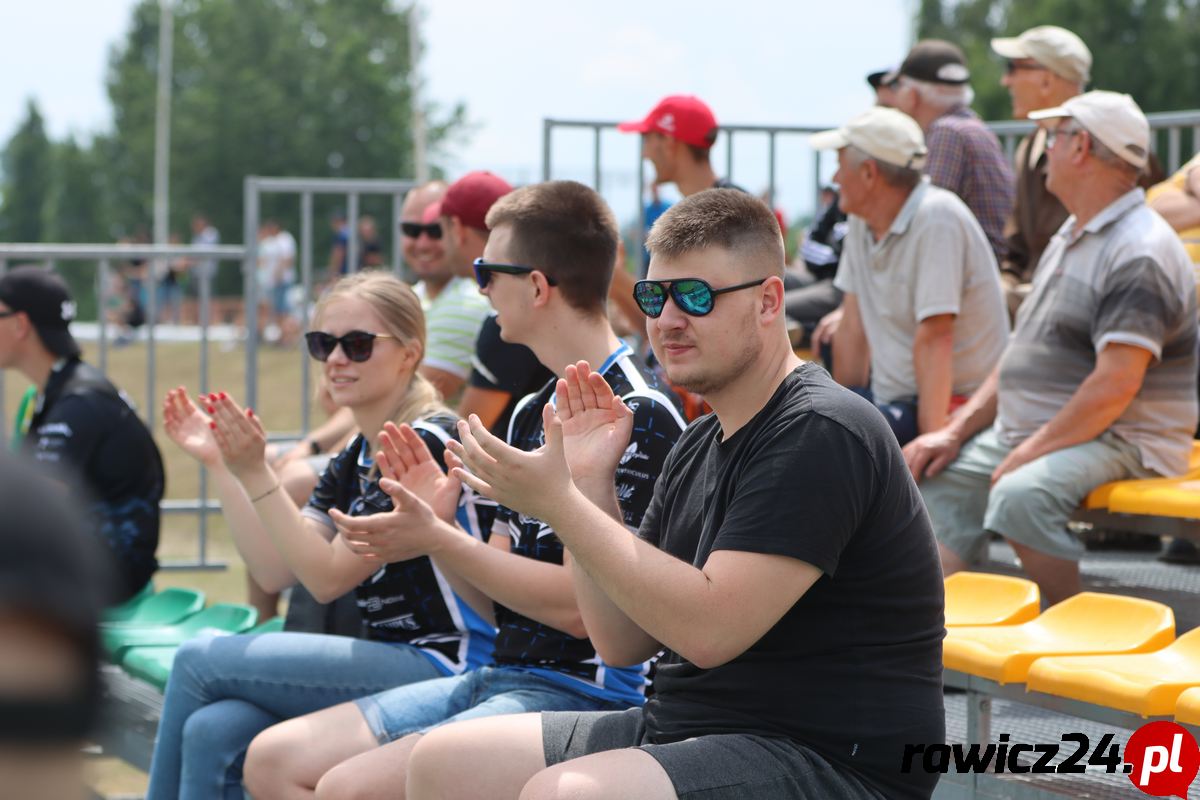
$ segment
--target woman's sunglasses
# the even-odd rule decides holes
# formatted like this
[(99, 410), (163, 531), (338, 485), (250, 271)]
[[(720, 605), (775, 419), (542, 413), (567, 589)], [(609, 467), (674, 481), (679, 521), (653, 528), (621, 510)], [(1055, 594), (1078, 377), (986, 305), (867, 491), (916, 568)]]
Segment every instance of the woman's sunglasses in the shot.
[[(527, 274), (540, 270), (532, 267), (518, 265), (488, 262), (481, 258), (477, 258), (473, 263), (474, 272), (479, 289), (484, 289), (489, 285), (493, 273), (516, 275)], [(557, 281), (550, 276), (542, 273), (550, 286), (557, 286)]]
[(438, 222), (426, 224), (411, 222), (400, 222), (400, 229), (402, 234), (408, 238), (417, 239), (424, 233), (431, 239), (438, 240), (442, 239), (443, 231), (441, 226)]
[(374, 341), (378, 338), (395, 339), (392, 335), (372, 333), (354, 330), (338, 337), (326, 332), (314, 331), (304, 334), (309, 353), (317, 361), (326, 362), (336, 347), (340, 345), (344, 354), (350, 361), (359, 363), (367, 361), (372, 356)]
[(692, 316), (704, 316), (712, 312), (716, 295), (722, 294), (760, 285), (765, 282), (766, 278), (714, 290), (705, 280), (688, 278), (671, 281), (642, 280), (635, 283), (634, 290), (634, 299), (639, 307), (648, 317), (656, 318), (661, 315), (668, 295), (672, 298), (681, 311)]

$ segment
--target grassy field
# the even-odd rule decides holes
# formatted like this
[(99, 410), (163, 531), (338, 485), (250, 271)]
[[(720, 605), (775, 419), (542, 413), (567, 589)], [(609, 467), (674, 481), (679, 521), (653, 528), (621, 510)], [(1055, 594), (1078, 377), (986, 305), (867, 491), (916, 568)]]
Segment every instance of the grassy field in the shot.
[[(199, 466), (168, 440), (161, 426), (161, 400), (167, 389), (182, 385), (194, 392), (199, 392), (200, 348), (198, 344), (161, 343), (156, 345), (155, 423), (153, 433), (165, 461), (168, 499), (191, 499), (199, 496)], [(244, 602), (246, 597), (246, 570), (233, 545), (219, 512), (208, 516), (207, 559), (228, 564), (223, 570), (160, 570), (154, 581), (160, 589), (169, 586), (189, 587), (205, 591), (209, 602)], [(259, 355), (259, 390), (256, 411), (273, 431), (296, 431), (300, 427), (302, 387), (299, 349), (261, 348)], [(129, 394), (145, 418), (148, 352), (144, 342), (109, 351), (108, 376)], [(158, 554), (161, 562), (195, 560), (198, 554), (199, 524), (195, 515), (169, 515), (165, 517)], [(105, 795), (139, 794), (145, 792), (146, 780), (143, 773), (111, 759), (98, 759), (89, 764), (89, 784)], [(225, 390), (240, 400), (245, 394), (245, 353), (241, 346), (227, 352), (214, 343), (209, 350), (209, 391)], [(10, 371), (4, 375), (5, 430), (11, 432), (18, 402), (27, 385), (22, 375)], [(97, 365), (97, 347), (86, 344), (84, 358)]]

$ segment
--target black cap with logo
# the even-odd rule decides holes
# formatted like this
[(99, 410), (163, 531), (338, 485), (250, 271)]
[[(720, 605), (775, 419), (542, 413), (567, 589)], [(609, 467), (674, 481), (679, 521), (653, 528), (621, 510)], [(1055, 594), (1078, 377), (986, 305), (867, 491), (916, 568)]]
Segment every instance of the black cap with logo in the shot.
[(947, 41), (935, 39), (926, 39), (918, 42), (909, 52), (896, 74), (922, 81), (952, 85), (961, 85), (969, 82), (970, 74), (963, 51), (957, 46)]
[(12, 269), (0, 277), (0, 301), (12, 311), (25, 312), (45, 347), (53, 354), (62, 357), (77, 357), (81, 351), (69, 330), (69, 323), (76, 317), (76, 306), (66, 284), (60, 276), (48, 270), (32, 266), (25, 266)]

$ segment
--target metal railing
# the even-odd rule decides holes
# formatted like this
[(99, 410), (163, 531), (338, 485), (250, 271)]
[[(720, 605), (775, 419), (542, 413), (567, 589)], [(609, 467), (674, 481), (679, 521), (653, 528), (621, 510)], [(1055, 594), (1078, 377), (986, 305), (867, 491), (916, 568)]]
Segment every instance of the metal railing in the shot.
[[(111, 278), (114, 262), (139, 261), (149, 264), (167, 259), (187, 258), (192, 260), (217, 262), (243, 259), (244, 249), (241, 245), (211, 246), (103, 244), (0, 244), (0, 274), (4, 273), (11, 262), (44, 264), (52, 268), (59, 262), (92, 262), (96, 265), (94, 283), (97, 303), (98, 341), (98, 368), (107, 374), (110, 339), (105, 314), (111, 291)], [(163, 568), (211, 569), (224, 567), (223, 563), (209, 560), (207, 551), (208, 539), (207, 516), (219, 507), (207, 499), (207, 472), (200, 470), (200, 497), (192, 500), (167, 500), (162, 503), (162, 511), (167, 514), (195, 514), (198, 519), (198, 553), (195, 561), (165, 563)], [(160, 270), (152, 266), (146, 270), (147, 291), (146, 296), (146, 381), (142, 413), (149, 428), (154, 429), (158, 399), (156, 391), (157, 355), (156, 349), (157, 299)], [(209, 354), (208, 347), (212, 282), (216, 271), (202, 270), (199, 274), (199, 319), (200, 325), (199, 392), (208, 391)], [(4, 387), (4, 373), (0, 370), (0, 420), (7, 422)], [(7, 427), (0, 434), (0, 441), (6, 441)], [(246, 382), (256, 381), (257, 376), (248, 374)]]
[[(1200, 150), (1200, 110), (1153, 113), (1146, 115), (1155, 134), (1152, 141), (1153, 149), (1159, 156), (1167, 173), (1173, 173), (1193, 153)], [(718, 145), (724, 140), (724, 178), (736, 181), (734, 166), (735, 142), (747, 134), (767, 135), (767, 194), (773, 206), (780, 180), (777, 164), (778, 137), (805, 136), (834, 126), (721, 125)], [(617, 122), (590, 120), (545, 118), (543, 122), (542, 147), (542, 180), (550, 180), (555, 174), (554, 133), (566, 129), (583, 129), (592, 131), (591, 186), (603, 195), (602, 177), (604, 173), (601, 143), (602, 132), (616, 129)], [(995, 121), (986, 124), (997, 134), (1011, 158), (1020, 138), (1034, 129), (1034, 123), (1027, 121)], [(636, 167), (637, 184), (638, 229), (644, 232), (645, 192), (645, 165), (639, 154)], [(812, 183), (814, 207), (822, 184), (821, 176), (822, 153), (812, 150), (813, 176)], [(1190, 139), (1190, 150), (1184, 151), (1185, 133)]]

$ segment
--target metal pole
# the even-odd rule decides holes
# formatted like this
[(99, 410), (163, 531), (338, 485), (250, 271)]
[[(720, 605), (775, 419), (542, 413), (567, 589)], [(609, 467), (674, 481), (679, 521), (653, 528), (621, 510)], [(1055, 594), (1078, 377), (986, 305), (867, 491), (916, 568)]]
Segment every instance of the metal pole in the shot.
[(359, 197), (357, 193), (353, 192), (348, 195), (347, 212), (347, 240), (346, 249), (347, 269), (348, 273), (358, 272), (358, 237)]
[(248, 176), (244, 182), (244, 233), (245, 253), (243, 261), (245, 343), (245, 378), (246, 384), (245, 403), (248, 408), (253, 408), (257, 403), (257, 348), (258, 342), (257, 273), (257, 233), (259, 225), (259, 193), (255, 176)]
[(98, 309), (97, 313), (99, 329), (99, 368), (102, 373), (107, 374), (107, 362), (108, 358), (106, 310), (107, 288), (110, 280), (109, 276), (110, 266), (108, 259), (100, 259), (97, 275), (97, 284)]
[(417, 0), (413, 0), (407, 15), (410, 53), (410, 92), (413, 138), (414, 174), (419, 184), (429, 181), (429, 170), (427, 160), (427, 137), (426, 124), (421, 103), (422, 78), (420, 73), (421, 45), (419, 31), (421, 20), (421, 10)]
[(148, 268), (146, 282), (147, 292), (146, 327), (148, 336), (147, 341), (147, 400), (145, 414), (147, 425), (152, 431), (154, 425), (156, 398), (156, 346), (157, 304), (157, 265), (162, 259), (147, 259)]
[(636, 209), (638, 238), (636, 244), (636, 255), (637, 275), (645, 278), (647, 267), (644, 256), (644, 245), (647, 233), (646, 228), (645, 170), (645, 165), (639, 149), (637, 160), (637, 171), (636, 190), (637, 202)]
[[(200, 357), (199, 393), (204, 394), (209, 392), (209, 339), (211, 319), (211, 304), (212, 282), (215, 274), (215, 270), (203, 270), (200, 280), (199, 293)], [(206, 549), (207, 545), (208, 487), (207, 469), (201, 468), (199, 480), (200, 509), (198, 524), (199, 548), (200, 552), (199, 561), (203, 564), (207, 563)]]
[(172, 90), (173, 34), (173, 15), (170, 0), (159, 0), (160, 15), (157, 76), (154, 165), (154, 209), (153, 232), (155, 244), (165, 244), (167, 240), (169, 201), (169, 175), (170, 119)]
[(594, 141), (593, 144), (593, 182), (594, 188), (597, 193), (601, 193), (601, 127), (597, 126), (593, 128)]
[(1179, 168), (1181, 161), (1181, 127), (1173, 126), (1168, 129), (1168, 174), (1174, 173)]
[(408, 280), (409, 276), (405, 267), (402, 262), (400, 241), (401, 237), (398, 226), (401, 216), (404, 195), (396, 192), (393, 196), (391, 234), (393, 243), (392, 252), (392, 267), (394, 274), (404, 280)]
[[(301, 196), (301, 240), (300, 244), (301, 264), (301, 277), (303, 288), (303, 296), (300, 313), (302, 330), (307, 332), (309, 325), (309, 305), (312, 294), (312, 278), (313, 196), (311, 192), (304, 192)], [(310, 428), (310, 381), (309, 376), (310, 364), (308, 354), (301, 347), (301, 428), (306, 435)]]
[(775, 206), (776, 152), (776, 133), (772, 130), (768, 135), (768, 167), (769, 171), (768, 184), (768, 191), (769, 205), (773, 210)]
[[(0, 370), (0, 442), (7, 446), (8, 442), (8, 436), (5, 423), (7, 419), (5, 396), (5, 370)], [(0, 276), (4, 275), (7, 271), (7, 259), (0, 259)]]
[(734, 133), (731, 129), (727, 133), (727, 143), (725, 179), (732, 182), (733, 167)]
[(549, 119), (543, 119), (542, 165), (542, 181), (549, 181), (551, 178), (551, 142), (553, 125), (553, 121)]
[(814, 215), (820, 204), (820, 195), (822, 184), (820, 171), (821, 163), (820, 151), (813, 150), (813, 174), (814, 186), (813, 205)]

